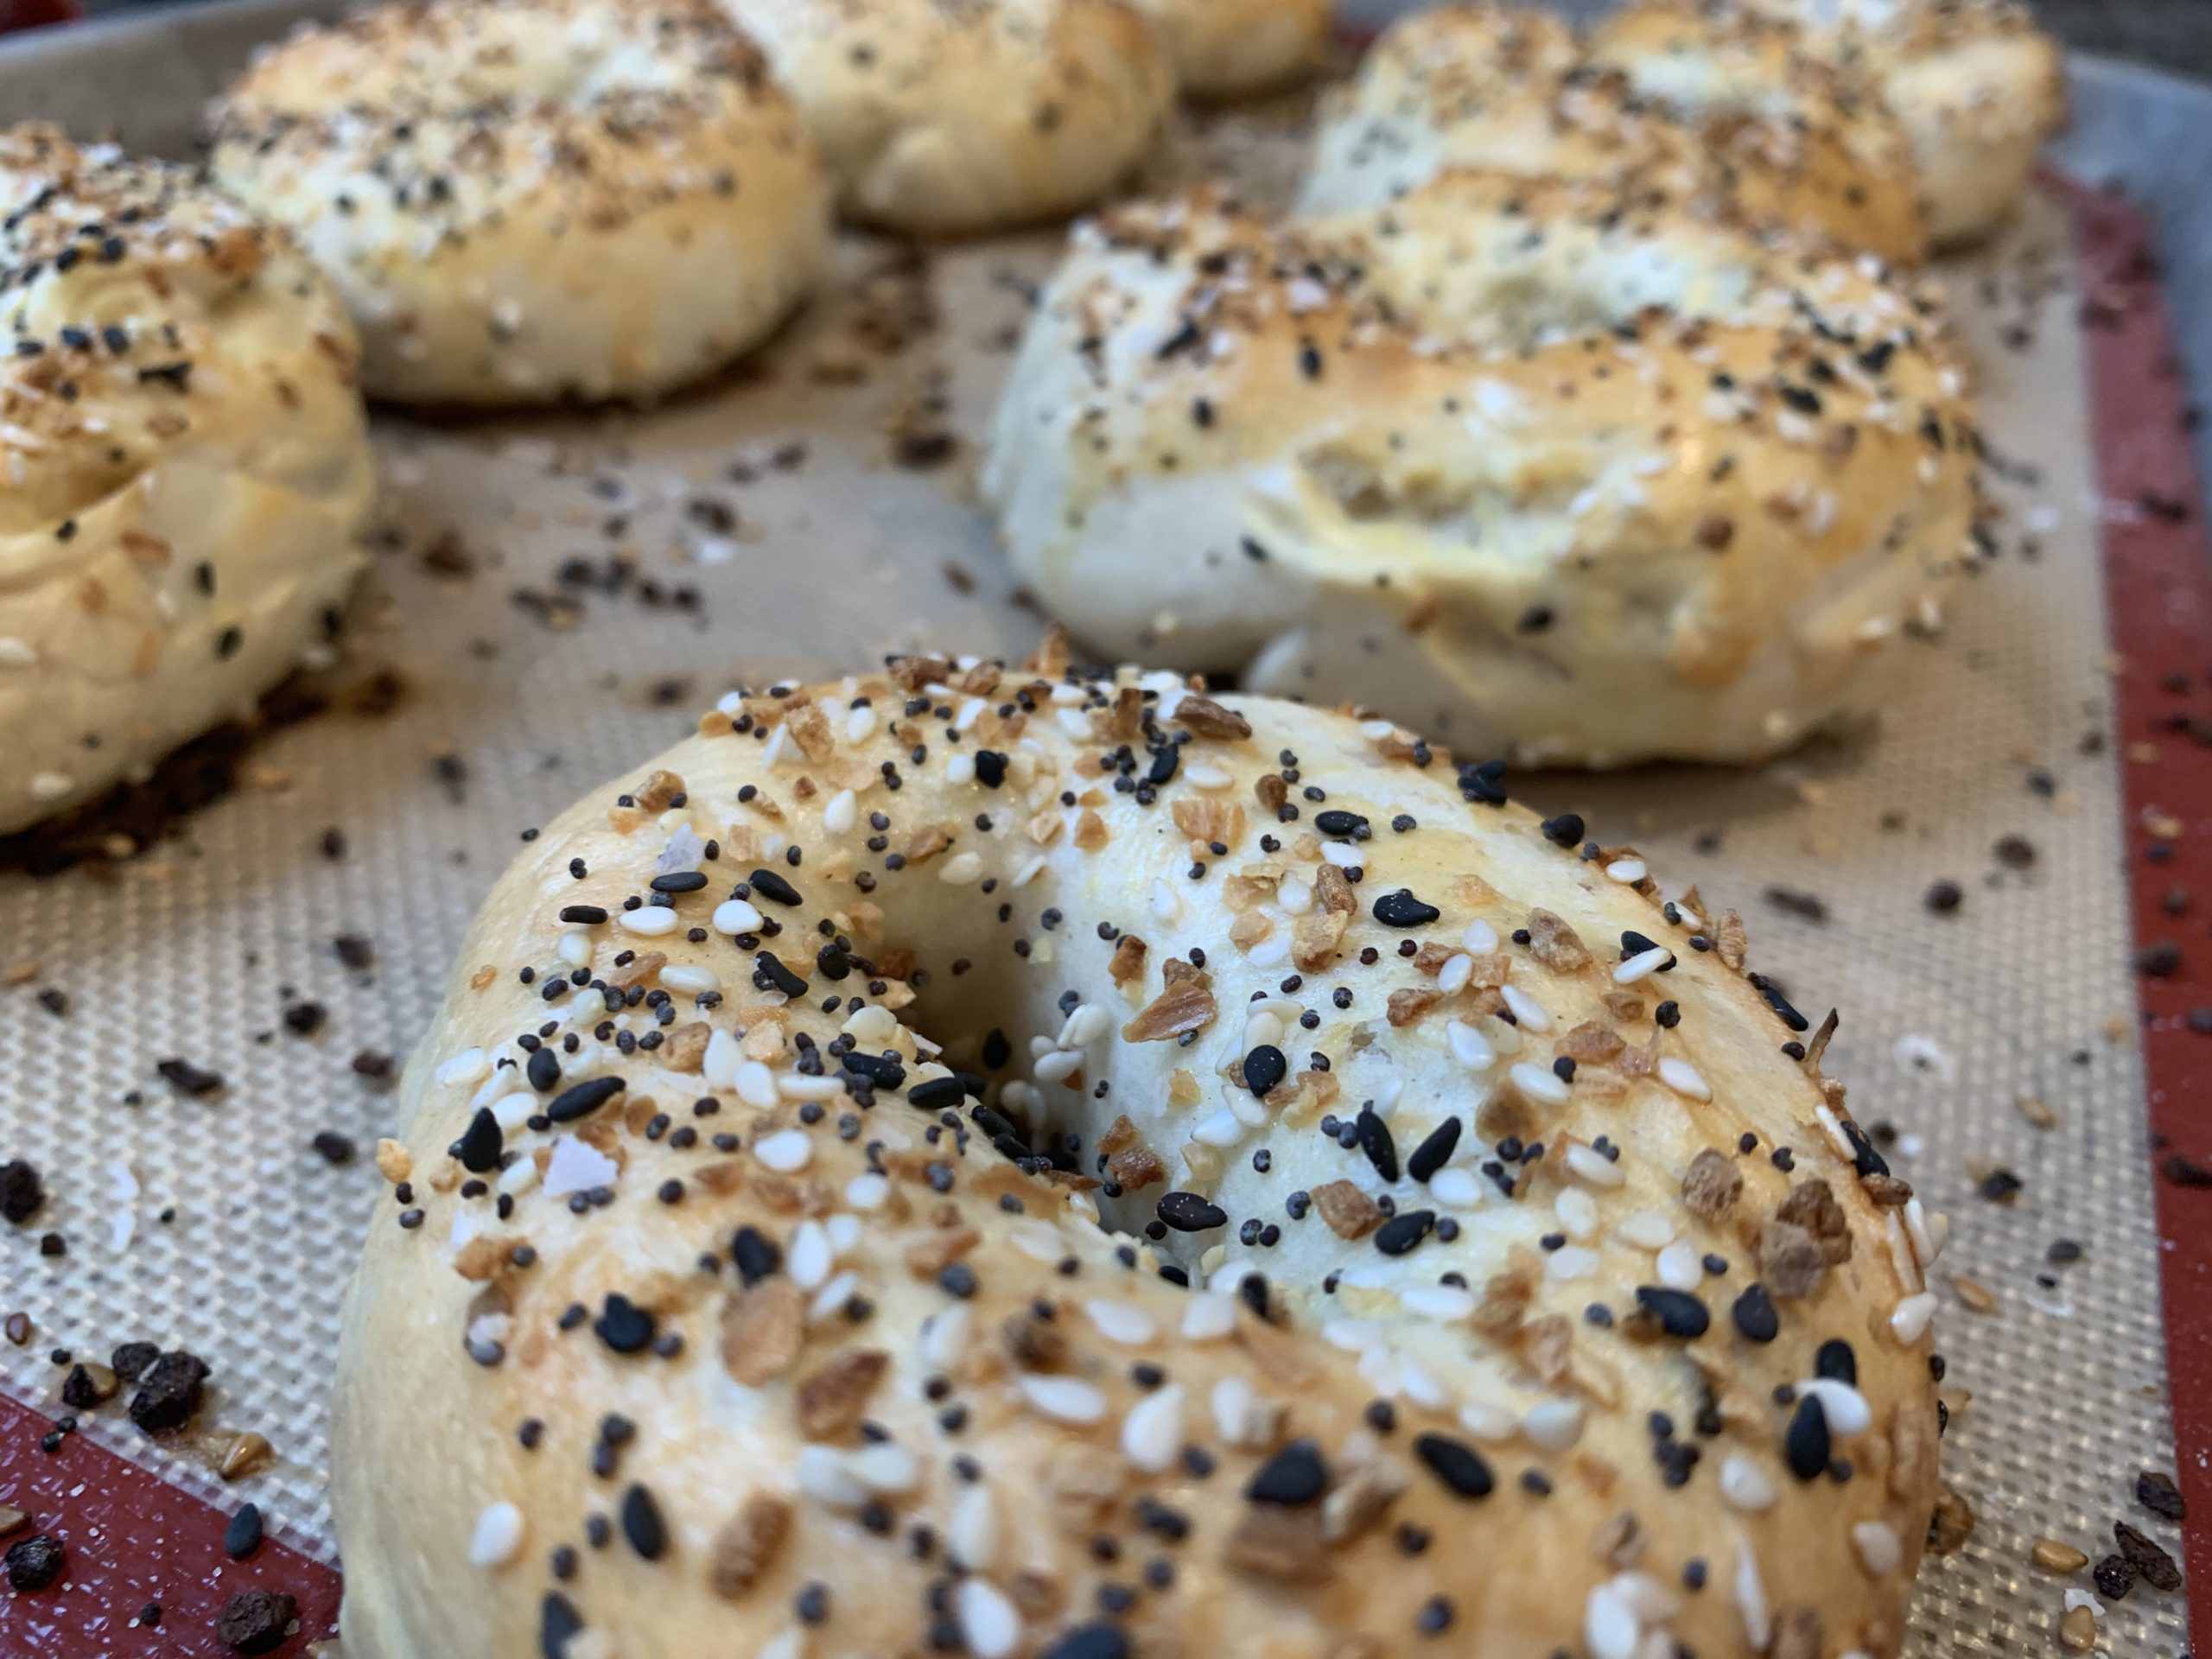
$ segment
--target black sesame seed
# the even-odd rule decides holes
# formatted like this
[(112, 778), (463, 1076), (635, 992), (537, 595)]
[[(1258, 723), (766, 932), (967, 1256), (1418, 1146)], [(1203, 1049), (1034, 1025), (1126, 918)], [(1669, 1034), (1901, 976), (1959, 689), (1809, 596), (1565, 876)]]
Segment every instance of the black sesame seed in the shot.
[(602, 1077), (575, 1084), (563, 1092), (548, 1103), (544, 1115), (554, 1122), (566, 1122), (580, 1119), (598, 1109), (626, 1089), (626, 1081), (619, 1077)]
[(1762, 1284), (1755, 1281), (1747, 1287), (1735, 1300), (1732, 1306), (1732, 1316), (1736, 1330), (1747, 1340), (1758, 1344), (1774, 1341), (1779, 1331), (1778, 1313), (1768, 1293)]
[(1785, 1433), (1785, 1458), (1793, 1474), (1800, 1480), (1808, 1482), (1820, 1477), (1827, 1469), (1831, 1453), (1831, 1437), (1825, 1411), (1817, 1395), (1809, 1393), (1800, 1399)]
[(1376, 918), (1389, 926), (1404, 929), (1423, 926), (1440, 918), (1440, 910), (1416, 898), (1409, 889), (1401, 888), (1377, 898), (1372, 908)]
[(1327, 1471), (1317, 1444), (1309, 1439), (1293, 1441), (1257, 1470), (1245, 1488), (1245, 1496), (1250, 1502), (1281, 1505), (1302, 1505), (1320, 1498), (1327, 1484)]
[(1669, 1336), (1692, 1340), (1704, 1335), (1711, 1324), (1709, 1313), (1704, 1304), (1690, 1294), (1669, 1287), (1645, 1286), (1637, 1287), (1635, 1294), (1640, 1306), (1656, 1316), (1662, 1327)]
[(1416, 1456), (1448, 1489), (1464, 1498), (1479, 1498), (1490, 1495), (1494, 1486), (1492, 1473), (1485, 1460), (1471, 1447), (1454, 1438), (1430, 1432), (1418, 1436), (1413, 1445)]
[(1395, 1256), (1408, 1253), (1423, 1241), (1435, 1224), (1435, 1212), (1427, 1209), (1401, 1213), (1386, 1221), (1374, 1234), (1376, 1248), (1384, 1255)]

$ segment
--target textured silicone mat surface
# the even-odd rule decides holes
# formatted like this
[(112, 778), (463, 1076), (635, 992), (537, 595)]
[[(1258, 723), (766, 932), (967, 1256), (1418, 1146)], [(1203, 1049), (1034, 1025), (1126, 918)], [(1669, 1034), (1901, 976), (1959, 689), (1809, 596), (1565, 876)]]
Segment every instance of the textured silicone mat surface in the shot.
[[(0, 874), (0, 1149), (40, 1166), (51, 1198), (29, 1225), (0, 1230), (0, 1312), (29, 1313), (36, 1334), (0, 1355), (7, 1389), (51, 1404), (64, 1373), (48, 1356), (143, 1338), (193, 1349), (213, 1366), (207, 1425), (266, 1435), (276, 1461), (226, 1494), (255, 1497), (285, 1538), (327, 1558), (325, 1404), (340, 1291), (379, 1188), (370, 1155), (390, 1106), (373, 1074), (422, 1031), (467, 917), (524, 830), (603, 778), (637, 769), (732, 679), (838, 671), (906, 643), (1020, 653), (1039, 625), (1010, 588), (969, 482), (999, 374), (1053, 237), (918, 257), (852, 244), (844, 284), (747, 374), (658, 411), (435, 426), (385, 419), (379, 556), (350, 680), (391, 669), (381, 691), (272, 734), (245, 759), (239, 788), (134, 860), (41, 878)], [(1957, 1224), (1942, 1269), (1951, 1423), (1945, 1471), (1980, 1516), (1972, 1540), (1923, 1575), (1914, 1642), (1919, 1654), (2050, 1651), (2064, 1584), (2028, 1561), (2044, 1536), (2104, 1555), (2118, 1516), (2171, 1547), (2173, 1529), (2131, 1503), (2137, 1471), (2171, 1467), (2129, 951), (2095, 531), (2100, 514), (2141, 510), (2094, 497), (2063, 210), (2040, 202), (1999, 251), (1951, 273), (1978, 362), (2001, 504), (1993, 554), (1938, 641), (1906, 647), (1885, 728), (1750, 774), (1684, 771), (1527, 780), (1525, 798), (1584, 810), (1599, 838), (1637, 842), (1668, 882), (1746, 913), (1757, 965), (1809, 1013), (1845, 1011), (1830, 1059), (1862, 1121), (1893, 1128), (1892, 1162)], [(2101, 1622), (2105, 1651), (2171, 1656), (2184, 1645), (2177, 1603), (2139, 1588)], [(1215, 128), (1207, 146), (1264, 195), (1295, 156), (1283, 125), (1249, 117)], [(212, 1496), (206, 1454), (158, 1451), (109, 1407), (84, 1429)], [(219, 1089), (192, 1094), (158, 1069), (174, 1058), (221, 1076)], [(358, 1148), (343, 1166), (315, 1150), (326, 1133)], [(1928, 893), (1948, 880), (1960, 900), (1939, 913)]]

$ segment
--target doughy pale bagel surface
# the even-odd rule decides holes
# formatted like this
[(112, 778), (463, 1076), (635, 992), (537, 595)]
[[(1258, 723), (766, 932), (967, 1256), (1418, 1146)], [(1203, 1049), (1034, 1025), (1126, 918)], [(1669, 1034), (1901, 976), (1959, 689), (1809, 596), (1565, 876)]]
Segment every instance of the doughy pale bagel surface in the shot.
[(1681, 201), (1719, 204), (1752, 225), (1910, 263), (1924, 252), (1925, 239), (1904, 140), (1885, 108), (1802, 49), (1796, 31), (1781, 23), (1662, 4), (1637, 10), (1643, 28), (1665, 46), (1624, 54), (1635, 73), (1588, 48), (1558, 19), (1512, 7), (1450, 6), (1412, 13), (1386, 30), (1364, 58), (1356, 77), (1325, 97), (1300, 207), (1311, 213), (1379, 207), (1448, 170), (1469, 168), (1587, 182), (1661, 188)]
[(1165, 41), (1124, 0), (726, 0), (731, 12), (765, 49), (818, 138), (838, 181), (844, 212), (864, 222), (919, 235), (965, 235), (1062, 216), (1096, 201), (1129, 177), (1151, 149), (1173, 99), (1174, 78)]
[(1968, 546), (1976, 499), (1972, 413), (1921, 294), (1851, 264), (1780, 253), (1739, 227), (1632, 192), (1450, 174), (1378, 213), (1271, 228), (1203, 198), (1115, 213), (1077, 232), (1067, 262), (1046, 287), (1005, 391), (982, 479), (1016, 572), (1093, 650), (1243, 676), (1252, 690), (1363, 702), (1454, 742), (1544, 764), (1614, 766), (1656, 758), (1754, 761), (1867, 711), (1894, 671), (1901, 636), (1935, 613)]
[(332, 291), (289, 240), (176, 166), (129, 159), (110, 146), (78, 146), (50, 127), (0, 128), (0, 834), (86, 804), (211, 726), (250, 714), (258, 696), (324, 648), (338, 608), (365, 560), (353, 537), (374, 487), (351, 327)]
[(1220, 100), (1252, 96), (1283, 88), (1306, 79), (1319, 67), (1329, 41), (1334, 0), (1139, 0), (1140, 8), (1165, 38), (1180, 91), (1201, 100)]
[(1982, 240), (2012, 213), (2028, 182), (2040, 144), (2065, 124), (2067, 100), (2063, 54), (2056, 41), (2037, 28), (2029, 10), (2005, 0), (1751, 0), (1760, 10), (1804, 22), (1816, 43), (1880, 91), (1908, 136), (1931, 238), (1937, 247), (1955, 248)]
[(211, 111), (212, 172), (244, 200), (291, 228), (338, 285), (363, 331), (366, 389), (375, 397), (434, 404), (520, 404), (567, 398), (652, 397), (721, 366), (768, 334), (811, 288), (826, 258), (830, 189), (818, 152), (755, 48), (707, 0), (443, 0), (376, 7), (327, 27), (308, 29), (260, 55)]
[(1923, 1265), (1942, 1236), (1851, 1122), (1803, 1018), (1745, 972), (1741, 925), (1663, 904), (1632, 855), (1506, 804), (1501, 770), (1433, 750), (1391, 727), (1262, 698), (1188, 696), (1171, 676), (1068, 674), (1052, 644), (1033, 672), (942, 660), (725, 702), (690, 741), (588, 797), (532, 838), (480, 912), (403, 1089), (403, 1125), (346, 1313), (333, 1448), (349, 1659), (674, 1659), (709, 1653), (1330, 1656), (1892, 1653), (1938, 1484)]

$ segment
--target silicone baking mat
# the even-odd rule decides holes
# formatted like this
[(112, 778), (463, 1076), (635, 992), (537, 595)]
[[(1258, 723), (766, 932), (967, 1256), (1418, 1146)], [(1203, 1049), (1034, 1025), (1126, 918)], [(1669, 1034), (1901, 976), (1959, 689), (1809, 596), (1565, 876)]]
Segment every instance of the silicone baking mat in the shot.
[[(0, 1153), (41, 1173), (44, 1206), (0, 1233), (1, 1314), (0, 1500), (66, 1540), (70, 1569), (51, 1591), (0, 1598), (0, 1655), (220, 1654), (217, 1612), (257, 1583), (300, 1598), (293, 1651), (329, 1631), (336, 1589), (323, 1468), (338, 1300), (378, 1188), (372, 1160), (398, 1062), (423, 1027), (466, 918), (524, 832), (602, 778), (638, 767), (733, 679), (837, 671), (904, 645), (1020, 653), (1040, 620), (1009, 581), (973, 493), (976, 445), (1031, 292), (1058, 247), (1052, 236), (925, 252), (849, 240), (840, 285), (754, 366), (659, 410), (435, 425), (380, 418), (385, 487), (354, 654), (312, 715), (206, 754), (188, 791), (216, 797), (153, 836), (141, 814), (67, 869), (0, 873)], [(2041, 1540), (2109, 1556), (2118, 1520), (2179, 1554), (2163, 1477), (2208, 1510), (2204, 1395), (2180, 1400), (2188, 1458), (2178, 1470), (2158, 1283), (2212, 1270), (2212, 1135), (2149, 1093), (2212, 1071), (2212, 1014), (2190, 1012), (2206, 926), (2190, 878), (2209, 809), (2206, 567), (2181, 406), (2138, 223), (2118, 204), (2052, 188), (1993, 251), (1948, 270), (1981, 381), (1996, 519), (1986, 556), (1940, 638), (1907, 647), (1883, 728), (1749, 773), (1682, 770), (1527, 780), (1516, 792), (1645, 849), (1673, 892), (1690, 883), (1751, 919), (1755, 961), (1808, 1010), (1843, 1009), (1830, 1064), (1903, 1173), (1956, 1224), (1942, 1274), (1949, 1478), (1978, 1517), (1972, 1536), (1925, 1571), (1912, 1627), (1915, 1655), (2053, 1652), (2069, 1599), (2095, 1596), (2100, 1651), (2171, 1656), (2185, 1648), (2183, 1601), (2139, 1581), (2121, 1599), (2032, 1559)], [(180, 1446), (156, 1445), (113, 1402), (73, 1409), (60, 1396), (74, 1366), (134, 1340), (193, 1351), (211, 1368), (197, 1428)], [(1221, 167), (1268, 195), (1296, 165), (1296, 109), (1222, 118), (1185, 140), (1181, 168)], [(222, 1515), (251, 1500), (275, 1540), (243, 1564), (222, 1553)], [(266, 1439), (266, 1465), (228, 1482), (217, 1468), (248, 1433)]]

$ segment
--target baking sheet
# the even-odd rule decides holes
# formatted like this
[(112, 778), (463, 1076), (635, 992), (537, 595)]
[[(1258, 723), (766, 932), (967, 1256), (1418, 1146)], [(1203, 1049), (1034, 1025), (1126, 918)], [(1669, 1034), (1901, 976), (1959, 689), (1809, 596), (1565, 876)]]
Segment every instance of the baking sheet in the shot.
[[(369, 1154), (391, 1111), (373, 1058), (399, 1060), (426, 1022), (466, 918), (524, 832), (603, 778), (639, 766), (732, 679), (836, 671), (905, 645), (1020, 653), (1039, 626), (999, 560), (970, 480), (997, 381), (1055, 236), (921, 255), (856, 238), (843, 245), (841, 283), (751, 369), (661, 409), (436, 424), (379, 418), (386, 489), (348, 699), (256, 745), (233, 792), (137, 857), (44, 877), (0, 874), (0, 1157), (27, 1157), (46, 1173), (49, 1206), (28, 1229), (0, 1229), (0, 1311), (31, 1316), (29, 1347), (0, 1346), (0, 1387), (51, 1403), (56, 1346), (99, 1356), (128, 1338), (191, 1347), (213, 1365), (209, 1425), (264, 1433), (276, 1453), (269, 1471), (224, 1489), (198, 1446), (180, 1455), (153, 1446), (110, 1408), (83, 1430), (228, 1506), (251, 1496), (288, 1542), (333, 1560), (322, 1471), (337, 1302), (378, 1188)], [(1524, 798), (1584, 810), (1597, 837), (1640, 844), (1667, 882), (1746, 912), (1758, 964), (1802, 1007), (1845, 1011), (1830, 1059), (1862, 1121), (1894, 1128), (1893, 1163), (1958, 1224), (1945, 1272), (1966, 1274), (1980, 1313), (1947, 1287), (1942, 1332), (1953, 1419), (1944, 1470), (1980, 1516), (1970, 1542), (1924, 1572), (1913, 1624), (1917, 1655), (2050, 1649), (2063, 1586), (2027, 1559), (2043, 1536), (2104, 1554), (2117, 1516), (2173, 1547), (2173, 1529), (2132, 1505), (2136, 1471), (2172, 1467), (2130, 959), (2097, 524), (2140, 507), (2094, 496), (2065, 210), (2039, 200), (1996, 250), (1949, 270), (1982, 385), (2000, 520), (1995, 556), (1961, 595), (1944, 637), (1908, 651), (1885, 728), (1747, 774), (1681, 769), (1524, 782)], [(170, 68), (119, 103), (105, 79), (40, 79), (86, 132), (123, 110), (143, 143), (174, 148), (201, 94), (273, 11), (257, 0), (202, 37), (182, 16), (95, 54), (104, 70), (150, 51)], [(1166, 170), (1228, 169), (1265, 196), (1295, 168), (1295, 103), (1185, 133)], [(2104, 1652), (2171, 1656), (2184, 1646), (2179, 1604), (2139, 1588), (2101, 1623)], [(187, 1095), (157, 1070), (175, 1058), (221, 1074), (219, 1091)], [(2020, 1182), (2007, 1205), (1976, 1195), (1998, 1166)], [(342, 1167), (314, 1149), (326, 1132), (359, 1147)], [(1962, 890), (1954, 912), (1928, 907), (1936, 881)], [(2082, 1246), (2070, 1266), (2047, 1260), (2061, 1238)], [(66, 1256), (37, 1253), (45, 1230), (69, 1241)]]

